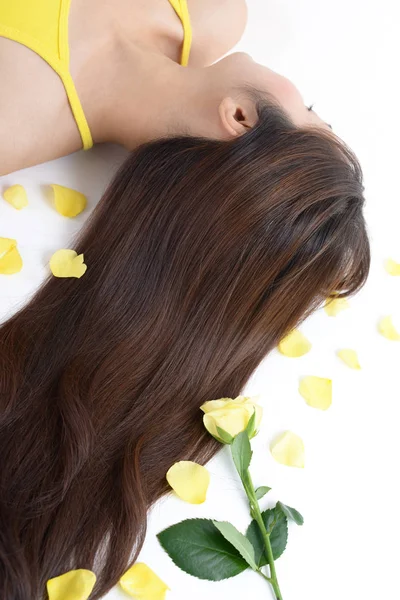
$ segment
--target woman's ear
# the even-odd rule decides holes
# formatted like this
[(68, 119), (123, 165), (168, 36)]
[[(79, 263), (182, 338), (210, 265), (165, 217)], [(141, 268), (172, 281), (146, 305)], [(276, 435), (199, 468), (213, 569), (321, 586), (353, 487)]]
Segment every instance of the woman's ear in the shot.
[(242, 134), (254, 125), (254, 119), (251, 119), (249, 114), (250, 110), (241, 103), (236, 102), (230, 97), (225, 97), (221, 102), (219, 106), (219, 116), (223, 127), (230, 137), (235, 137)]

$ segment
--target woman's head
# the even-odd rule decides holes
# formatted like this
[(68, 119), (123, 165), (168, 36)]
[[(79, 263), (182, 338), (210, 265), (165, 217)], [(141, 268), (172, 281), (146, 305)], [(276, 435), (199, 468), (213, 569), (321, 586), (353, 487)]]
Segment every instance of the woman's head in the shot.
[(328, 131), (296, 127), (279, 107), (265, 101), (257, 106), (258, 123), (241, 137), (225, 141), (186, 137), (157, 140), (140, 148), (127, 159), (94, 212), (74, 249), (84, 253), (88, 269), (81, 280), (51, 278), (26, 307), (0, 328), (0, 575), (0, 596), (17, 600), (36, 599), (43, 591), (46, 580), (73, 568), (92, 568), (98, 577), (93, 600), (100, 598), (118, 579), (143, 544), (147, 508), (167, 489), (164, 475), (173, 462), (184, 459), (205, 462), (219, 447), (204, 431), (199, 406), (208, 399), (238, 396), (255, 369), (276, 343), (331, 293), (354, 294), (365, 282), (369, 266), (369, 245), (363, 215), (363, 187), (360, 167), (351, 152)]
[[(173, 302), (174, 323), (188, 318), (187, 313), (198, 315), (196, 307), (206, 302), (216, 321), (231, 327), (233, 314), (245, 320), (236, 323), (243, 333), (254, 317), (260, 330), (264, 321), (266, 339), (274, 343), (331, 294), (352, 294), (366, 281), (369, 265), (369, 245), (363, 214), (364, 199), (361, 167), (351, 150), (328, 129), (313, 125), (302, 127), (295, 125), (275, 99), (249, 86), (243, 90), (252, 100), (257, 114), (257, 123), (240, 137), (226, 141), (187, 137), (164, 139), (144, 145), (127, 160), (101, 202), (78, 247), (92, 265), (81, 285), (84, 289), (91, 280), (113, 282), (114, 295), (126, 302), (132, 293), (137, 300), (137, 289), (124, 274), (133, 268), (140, 253), (137, 248), (140, 239), (149, 249), (141, 259), (142, 270), (137, 274), (144, 288), (160, 286), (160, 292), (175, 286), (166, 297)], [(147, 282), (144, 273), (151, 273), (156, 265), (160, 279)], [(108, 245), (111, 252), (100, 261), (95, 259), (101, 246), (104, 252)], [(202, 351), (203, 358), (212, 349)]]
[[(282, 109), (289, 120), (297, 127), (313, 126), (325, 130), (332, 130), (331, 125), (320, 118), (315, 112), (305, 105), (301, 93), (289, 79), (254, 61), (247, 53), (235, 52), (206, 68), (177, 69), (176, 73), (179, 77), (177, 83), (172, 80), (170, 89), (163, 98), (162, 110), (165, 115), (166, 107), (170, 104), (168, 113), (172, 120), (168, 130), (175, 132), (187, 131), (189, 134), (225, 140), (241, 135), (258, 122), (257, 99), (272, 101)], [(169, 99), (170, 92), (174, 97)]]

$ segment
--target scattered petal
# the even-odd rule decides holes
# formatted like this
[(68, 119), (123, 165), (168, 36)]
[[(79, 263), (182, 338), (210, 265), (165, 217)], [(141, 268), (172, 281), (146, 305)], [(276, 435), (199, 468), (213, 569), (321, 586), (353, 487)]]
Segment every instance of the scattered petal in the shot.
[(337, 351), (337, 356), (347, 365), (351, 368), (357, 370), (361, 369), (356, 351), (351, 349), (342, 349)]
[(167, 472), (166, 477), (169, 484), (180, 498), (185, 501), (194, 504), (200, 504), (205, 501), (210, 479), (210, 474), (206, 468), (192, 461), (179, 461), (172, 466)]
[(327, 299), (324, 306), (325, 313), (329, 316), (335, 316), (342, 311), (349, 308), (350, 304), (346, 298), (335, 298), (331, 299)]
[(378, 325), (378, 329), (382, 336), (390, 340), (400, 340), (400, 336), (393, 324), (391, 316), (385, 316), (379, 321)]
[(222, 398), (205, 402), (200, 408), (205, 413), (203, 419), (204, 425), (211, 435), (220, 441), (223, 442), (219, 435), (217, 427), (223, 430), (233, 437), (244, 430), (247, 426), (254, 412), (255, 412), (255, 430), (251, 438), (257, 433), (262, 417), (262, 407), (255, 402), (261, 397), (259, 396), (248, 397), (240, 395), (234, 399), (230, 398)]
[(22, 209), (28, 205), (28, 201), (27, 194), (25, 188), (21, 185), (17, 184), (10, 187), (4, 191), (3, 196), (6, 201), (18, 210)]
[(297, 329), (293, 329), (278, 345), (278, 349), (280, 353), (288, 357), (300, 357), (309, 352), (312, 346), (308, 339)]
[(11, 239), (7, 238), (0, 238), (0, 274), (9, 275), (17, 273), (21, 271), (23, 264), (21, 256), (17, 248), (17, 244), (16, 240)]
[(54, 276), (62, 278), (73, 277), (79, 278), (83, 276), (88, 266), (83, 262), (84, 258), (83, 254), (78, 255), (74, 250), (62, 249), (54, 253), (50, 260), (50, 268)]
[(47, 581), (47, 589), (49, 600), (87, 600), (89, 597), (92, 591), (96, 581), (96, 576), (92, 571), (84, 569), (75, 569)]
[(68, 217), (74, 217), (81, 213), (85, 208), (87, 204), (87, 199), (85, 195), (77, 191), (57, 184), (50, 185), (54, 192), (55, 209), (62, 215)]
[(385, 262), (385, 269), (390, 275), (395, 276), (399, 276), (400, 274), (400, 263), (395, 262), (393, 259), (387, 259)]
[(276, 438), (276, 439), (270, 446), (270, 450), (272, 455), (276, 461), (287, 466), (302, 468), (304, 468), (304, 444), (301, 438), (297, 435), (289, 431), (287, 431)]
[(155, 574), (153, 570), (144, 563), (136, 563), (128, 569), (120, 579), (119, 582), (123, 590), (137, 600), (164, 600), (166, 593), (170, 588)]
[(301, 381), (299, 385), (299, 391), (309, 406), (322, 410), (326, 410), (331, 406), (332, 400), (332, 380), (315, 376), (306, 376)]

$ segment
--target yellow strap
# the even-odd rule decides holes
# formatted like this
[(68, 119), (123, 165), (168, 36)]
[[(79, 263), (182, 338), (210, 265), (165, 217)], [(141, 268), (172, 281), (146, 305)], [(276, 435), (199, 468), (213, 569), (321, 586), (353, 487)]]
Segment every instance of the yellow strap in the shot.
[(59, 73), (64, 85), (68, 98), (73, 115), (80, 133), (84, 150), (90, 149), (93, 145), (93, 141), (90, 129), (86, 118), (73, 80), (69, 72), (64, 72), (63, 74)]
[(61, 63), (64, 65), (63, 75), (60, 75), (63, 81), (72, 111), (81, 136), (84, 150), (90, 149), (93, 145), (93, 141), (88, 123), (83, 110), (75, 85), (69, 71), (69, 53), (68, 30), (68, 18), (71, 0), (62, 0), (61, 5), (59, 27), (59, 54)]
[(192, 30), (190, 21), (190, 17), (187, 4), (187, 0), (168, 0), (181, 20), (184, 32), (184, 37), (181, 55), (181, 66), (187, 66), (189, 59), (192, 41)]

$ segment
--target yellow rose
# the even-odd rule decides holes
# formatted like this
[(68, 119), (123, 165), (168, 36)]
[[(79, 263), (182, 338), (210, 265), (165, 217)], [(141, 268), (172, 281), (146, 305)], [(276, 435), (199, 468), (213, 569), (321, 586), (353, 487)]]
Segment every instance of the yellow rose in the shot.
[[(239, 396), (234, 399), (230, 398), (222, 398), (205, 402), (200, 408), (204, 412), (203, 421), (205, 426), (209, 433), (219, 441), (223, 443), (231, 443), (236, 435), (245, 430), (254, 412), (255, 412), (255, 421), (253, 429), (249, 434), (250, 438), (257, 434), (262, 415), (262, 408), (254, 401), (259, 399), (259, 396), (253, 397)], [(222, 439), (222, 435), (218, 428), (229, 434)]]

